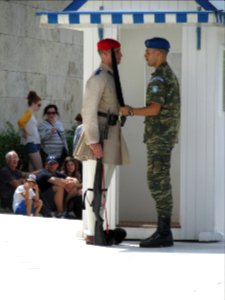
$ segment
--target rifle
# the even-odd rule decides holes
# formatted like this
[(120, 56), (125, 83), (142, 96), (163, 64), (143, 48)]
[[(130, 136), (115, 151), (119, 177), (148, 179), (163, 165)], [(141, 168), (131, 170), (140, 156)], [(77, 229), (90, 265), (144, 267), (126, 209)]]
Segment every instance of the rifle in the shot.
[[(123, 96), (122, 91), (119, 74), (117, 66), (117, 64), (114, 49), (111, 49), (112, 64), (113, 74), (115, 85), (117, 97), (118, 102), (122, 108), (123, 106), (124, 108), (125, 104)], [(124, 125), (126, 121), (126, 117), (124, 116), (120, 116), (120, 120), (121, 126), (125, 126)]]
[[(102, 189), (103, 166), (103, 158), (97, 159), (95, 174), (93, 192), (94, 190), (94, 197), (91, 205), (96, 218), (95, 229), (95, 239), (94, 241), (95, 245), (103, 246), (107, 246), (106, 236), (103, 229), (103, 223), (104, 221), (100, 214), (102, 203), (102, 192), (104, 192), (108, 190), (106, 189)], [(103, 148), (103, 140), (108, 138), (108, 117), (107, 119), (104, 128), (100, 129), (100, 142)], [(109, 113), (108, 116), (109, 118)]]
[(96, 217), (95, 228), (95, 240), (94, 238), (95, 245), (103, 246), (107, 245), (106, 238), (105, 233), (104, 235), (103, 225), (104, 219), (100, 216), (100, 212), (102, 204), (102, 191), (103, 193), (102, 184), (102, 177), (103, 165), (102, 158), (101, 158), (97, 160), (94, 183), (94, 196), (92, 204), (92, 207)]

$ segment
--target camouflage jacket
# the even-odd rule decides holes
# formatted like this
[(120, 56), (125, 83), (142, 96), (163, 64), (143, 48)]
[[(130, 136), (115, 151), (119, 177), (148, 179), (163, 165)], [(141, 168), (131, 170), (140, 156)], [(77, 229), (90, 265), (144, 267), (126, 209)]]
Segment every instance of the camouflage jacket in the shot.
[(145, 123), (144, 142), (157, 145), (161, 144), (164, 145), (174, 146), (178, 139), (178, 134), (180, 123), (180, 97), (179, 84), (176, 76), (168, 64), (169, 63), (163, 63), (158, 67), (152, 75), (151, 79), (147, 87), (146, 100), (146, 106), (149, 106), (153, 102), (161, 104), (161, 109), (159, 115), (155, 116), (149, 116), (145, 118)]

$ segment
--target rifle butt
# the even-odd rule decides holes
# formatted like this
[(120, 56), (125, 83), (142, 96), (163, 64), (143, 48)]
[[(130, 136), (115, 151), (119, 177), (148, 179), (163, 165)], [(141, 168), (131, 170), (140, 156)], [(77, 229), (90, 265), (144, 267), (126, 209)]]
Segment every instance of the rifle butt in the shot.
[(102, 246), (107, 246), (107, 243), (105, 234), (103, 228), (103, 224), (97, 221), (96, 220), (95, 227), (95, 245)]

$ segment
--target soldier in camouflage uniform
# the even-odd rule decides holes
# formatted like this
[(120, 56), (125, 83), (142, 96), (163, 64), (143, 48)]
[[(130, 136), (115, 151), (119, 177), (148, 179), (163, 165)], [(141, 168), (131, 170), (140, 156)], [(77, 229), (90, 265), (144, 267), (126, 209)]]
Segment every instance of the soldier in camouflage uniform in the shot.
[(169, 51), (170, 45), (166, 39), (160, 38), (153, 38), (145, 41), (146, 48), (145, 58), (149, 66), (153, 66), (156, 69), (151, 78), (147, 88), (146, 103), (146, 107), (138, 108), (127, 107), (119, 109), (121, 114), (127, 116), (145, 116), (145, 124), (144, 141), (147, 147), (147, 176), (149, 188), (153, 197), (156, 202), (156, 206), (158, 217), (158, 226), (156, 231), (153, 235), (146, 239), (141, 241), (140, 247), (152, 247), (173, 246), (173, 238), (171, 230), (171, 219), (173, 203), (170, 175), (170, 171), (171, 153), (174, 146), (177, 142), (180, 120), (180, 99), (179, 84), (175, 74), (171, 69), (167, 62), (167, 55)]

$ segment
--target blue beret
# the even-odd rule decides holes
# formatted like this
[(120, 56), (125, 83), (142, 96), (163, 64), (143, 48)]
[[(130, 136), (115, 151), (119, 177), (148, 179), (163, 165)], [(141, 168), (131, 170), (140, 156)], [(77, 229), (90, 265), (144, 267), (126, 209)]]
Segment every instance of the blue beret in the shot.
[(147, 39), (145, 42), (145, 46), (148, 48), (164, 49), (168, 50), (170, 49), (170, 45), (169, 41), (163, 38), (155, 37), (151, 39)]

